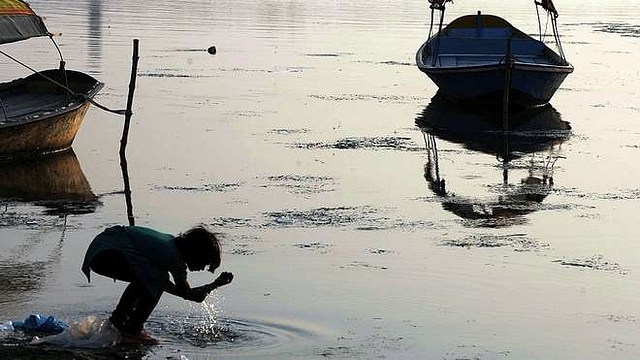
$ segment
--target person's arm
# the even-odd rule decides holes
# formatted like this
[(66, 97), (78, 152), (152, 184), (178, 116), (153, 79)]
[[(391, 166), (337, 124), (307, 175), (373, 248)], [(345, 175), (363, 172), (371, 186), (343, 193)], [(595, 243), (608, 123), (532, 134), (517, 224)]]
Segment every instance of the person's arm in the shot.
[(169, 281), (165, 287), (165, 291), (173, 295), (181, 297), (186, 300), (197, 302), (203, 302), (210, 292), (219, 287), (230, 283), (233, 278), (233, 274), (228, 272), (224, 272), (215, 280), (208, 284), (193, 288), (190, 287), (189, 283), (185, 280), (176, 284)]

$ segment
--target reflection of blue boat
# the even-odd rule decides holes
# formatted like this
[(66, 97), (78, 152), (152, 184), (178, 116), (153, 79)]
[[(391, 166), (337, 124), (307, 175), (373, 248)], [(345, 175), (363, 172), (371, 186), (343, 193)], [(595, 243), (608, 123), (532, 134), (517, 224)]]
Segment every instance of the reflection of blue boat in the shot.
[[(424, 134), (428, 160), (424, 168), (424, 176), (429, 188), (440, 200), (444, 209), (470, 222), (471, 226), (490, 227), (509, 226), (526, 222), (523, 216), (540, 209), (542, 202), (552, 190), (554, 182), (553, 173), (556, 161), (561, 157), (557, 152), (559, 145), (571, 136), (571, 128), (568, 122), (562, 120), (560, 114), (550, 105), (517, 111), (511, 115), (515, 122), (510, 131), (503, 131), (501, 127), (495, 120), (501, 116), (499, 112), (458, 107), (439, 96), (435, 96), (430, 103), (416, 119), (416, 124)], [(502, 163), (502, 183), (485, 185), (490, 195), (487, 199), (474, 196), (462, 196), (452, 193), (440, 170), (437, 139), (459, 144), (470, 150), (492, 155), (500, 159)], [(528, 174), (517, 183), (510, 183), (509, 170), (526, 170)], [(531, 153), (531, 159), (527, 161), (520, 159)], [(541, 156), (537, 153), (549, 153)], [(520, 164), (514, 166), (513, 162)]]
[[(548, 13), (553, 25), (554, 35), (560, 55), (545, 45), (541, 39), (537, 40), (517, 29), (500, 17), (480, 14), (463, 16), (453, 21), (428, 39), (417, 51), (416, 60), (418, 68), (423, 72), (436, 84), (443, 95), (451, 100), (466, 104), (493, 107), (501, 107), (505, 99), (504, 89), (508, 89), (508, 101), (515, 106), (522, 107), (538, 106), (548, 103), (567, 75), (573, 71), (573, 66), (566, 61), (561, 48), (555, 20), (558, 15), (550, 0), (535, 4), (542, 6)], [(441, 10), (441, 27), (445, 1), (430, 0), (432, 10)]]
[(416, 124), (421, 130), (444, 140), (462, 144), (468, 149), (496, 155), (506, 159), (517, 157), (517, 155), (542, 151), (571, 137), (571, 127), (569, 123), (561, 119), (560, 113), (550, 104), (535, 108), (523, 109), (514, 112), (509, 116), (512, 124), (508, 132), (502, 131), (501, 118), (502, 114), (496, 111), (466, 108), (462, 108), (444, 99), (440, 95), (436, 95), (416, 119)]
[(420, 114), (415, 118), (415, 124), (426, 136), (435, 137), (453, 143), (461, 144), (467, 149), (493, 155), (507, 162), (529, 154), (546, 151), (562, 143), (570, 138), (572, 134), (570, 123), (562, 119), (560, 114), (550, 103), (544, 106), (516, 111), (511, 114), (514, 123), (509, 131), (504, 131), (495, 119), (500, 119), (501, 113), (487, 109), (474, 109), (457, 106), (436, 94)]

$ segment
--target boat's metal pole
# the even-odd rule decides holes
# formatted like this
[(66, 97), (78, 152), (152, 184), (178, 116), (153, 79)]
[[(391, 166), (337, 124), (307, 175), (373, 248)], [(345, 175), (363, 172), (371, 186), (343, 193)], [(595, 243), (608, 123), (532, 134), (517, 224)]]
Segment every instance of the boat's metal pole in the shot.
[(436, 66), (437, 58), (439, 53), (440, 45), (440, 41), (443, 22), (444, 19), (445, 7), (443, 4), (442, 6), (438, 8), (441, 11), (440, 18), (438, 33), (436, 34), (437, 38), (436, 44), (436, 48), (433, 54), (432, 66)]
[(128, 222), (131, 226), (135, 225), (135, 220), (133, 214), (133, 207), (131, 197), (130, 183), (129, 181), (127, 163), (125, 152), (127, 143), (132, 111), (133, 98), (137, 75), (138, 55), (139, 39), (133, 39), (133, 49), (132, 66), (127, 103), (125, 114), (125, 119), (122, 137), (120, 141), (120, 163), (123, 176), (125, 200), (126, 201)]
[(510, 37), (507, 44), (507, 50), (505, 58), (505, 79), (503, 95), (503, 130), (508, 132), (509, 128), (509, 119), (510, 101), (511, 79), (511, 73), (513, 64), (512, 53), (512, 40)]

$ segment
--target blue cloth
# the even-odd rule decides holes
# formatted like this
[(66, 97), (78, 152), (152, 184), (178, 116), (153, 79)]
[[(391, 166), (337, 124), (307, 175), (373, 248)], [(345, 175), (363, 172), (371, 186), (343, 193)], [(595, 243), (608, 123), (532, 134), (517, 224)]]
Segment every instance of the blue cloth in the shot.
[(49, 316), (40, 314), (32, 314), (23, 321), (16, 321), (12, 322), (14, 329), (30, 333), (40, 333), (57, 334), (62, 332), (69, 326), (53, 316)]

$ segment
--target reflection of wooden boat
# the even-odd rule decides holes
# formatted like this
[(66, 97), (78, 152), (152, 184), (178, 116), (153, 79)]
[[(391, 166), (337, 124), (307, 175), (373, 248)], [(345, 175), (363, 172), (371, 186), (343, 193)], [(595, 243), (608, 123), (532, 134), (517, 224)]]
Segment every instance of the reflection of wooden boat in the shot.
[(557, 14), (551, 0), (536, 2), (537, 6), (543, 7), (551, 20), (554, 36), (560, 55), (544, 45), (543, 38), (535, 39), (519, 30), (500, 17), (480, 14), (464, 16), (454, 20), (443, 29), (442, 24), (446, 0), (430, 0), (433, 20), (433, 10), (441, 10), (439, 31), (428, 39), (417, 51), (416, 60), (418, 68), (428, 76), (438, 87), (442, 94), (451, 100), (462, 103), (490, 107), (502, 106), (505, 99), (504, 89), (508, 90), (508, 98), (511, 104), (521, 107), (539, 106), (547, 103), (573, 68), (565, 59), (560, 42), (556, 22)]
[[(23, 79), (19, 79), (0, 85), (0, 158), (12, 157), (36, 153), (43, 153), (61, 150), (70, 147), (81, 124), (92, 97), (102, 88), (103, 84), (87, 74), (75, 71), (65, 70), (62, 58), (60, 68), (37, 72)], [(40, 17), (36, 15), (25, 2), (17, 0), (0, 0), (0, 44), (19, 41), (40, 36), (47, 36), (54, 40)], [(12, 60), (10, 55), (0, 52)]]
[[(441, 201), (443, 209), (469, 221), (476, 226), (486, 226), (491, 227), (515, 225), (524, 222), (524, 215), (539, 210), (542, 202), (551, 193), (554, 183), (553, 172), (556, 162), (560, 156), (556, 147), (569, 138), (571, 133), (569, 124), (561, 119), (560, 114), (550, 105), (514, 113), (518, 125), (510, 131), (504, 131), (492, 120), (496, 113), (462, 109), (436, 96), (420, 115), (416, 119), (417, 126), (423, 131), (428, 158), (424, 168), (424, 176), (429, 188)], [(501, 183), (485, 185), (483, 188), (491, 195), (487, 198), (475, 196), (461, 196), (451, 192), (440, 170), (437, 138), (450, 142), (461, 144), (467, 149), (492, 155), (500, 159), (503, 171)], [(509, 171), (513, 169), (512, 162), (519, 160), (519, 168), (526, 169), (527, 175), (516, 183), (511, 183), (509, 179)], [(529, 161), (520, 160), (527, 153), (532, 157)], [(539, 153), (549, 153), (545, 156), (535, 156)]]
[(48, 207), (51, 213), (93, 213), (99, 204), (97, 196), (93, 193), (89, 184), (72, 149), (31, 158), (0, 162), (0, 198), (34, 203)]

